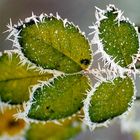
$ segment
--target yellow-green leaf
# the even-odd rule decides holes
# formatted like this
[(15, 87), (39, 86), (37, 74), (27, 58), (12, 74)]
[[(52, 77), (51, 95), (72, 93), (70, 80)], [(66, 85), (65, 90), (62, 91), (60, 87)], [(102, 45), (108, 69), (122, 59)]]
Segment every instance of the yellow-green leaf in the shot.
[(81, 130), (81, 123), (80, 121), (76, 119), (72, 119), (72, 120), (67, 119), (65, 120), (63, 121), (65, 122), (58, 122), (61, 124), (56, 124), (52, 122), (50, 122), (45, 124), (37, 123), (39, 124), (32, 123), (29, 129), (26, 134), (25, 139), (28, 140), (69, 140), (76, 136)]
[(41, 74), (33, 69), (28, 70), (27, 68), (28, 66), (26, 65), (22, 66), (19, 64), (21, 60), (20, 59), (18, 55), (19, 54), (13, 51), (10, 52), (12, 56), (12, 60), (8, 54), (9, 53), (3, 53), (1, 57), (0, 58), (0, 97), (3, 102), (7, 102), (11, 104), (20, 104), (29, 99), (29, 88), (30, 86), (38, 83), (38, 80), (46, 80), (46, 81), (53, 76), (52, 74), (48, 74), (48, 73)]
[(84, 69), (87, 69), (91, 61), (91, 53), (90, 46), (88, 41), (85, 37), (79, 30), (79, 28), (78, 28), (71, 23), (67, 22), (64, 23), (62, 19), (56, 19), (58, 18), (51, 16), (53, 17), (44, 16), (44, 18), (40, 21), (39, 19), (40, 17), (37, 18), (38, 21), (37, 26), (33, 20), (32, 20), (27, 23), (26, 22), (24, 26), (16, 27), (21, 31), (19, 35), (19, 41), (21, 48), (22, 51), (27, 58), (38, 66), (40, 66), (46, 69), (53, 69), (68, 73), (71, 73), (78, 72)]

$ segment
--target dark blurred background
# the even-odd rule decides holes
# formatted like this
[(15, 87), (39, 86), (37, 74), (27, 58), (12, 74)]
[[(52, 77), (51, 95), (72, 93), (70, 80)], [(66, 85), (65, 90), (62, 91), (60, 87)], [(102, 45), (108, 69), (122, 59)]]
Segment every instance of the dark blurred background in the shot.
[[(95, 6), (96, 6), (102, 9), (105, 9), (107, 4), (115, 4), (118, 8), (123, 10), (126, 17), (130, 17), (128, 18), (137, 25), (140, 25), (140, 0), (0, 0), (0, 51), (2, 51), (6, 49), (11, 49), (12, 44), (10, 41), (6, 41), (5, 39), (7, 35), (7, 34), (2, 33), (6, 30), (7, 30), (6, 26), (9, 22), (10, 17), (12, 20), (13, 24), (16, 24), (19, 19), (24, 20), (24, 18), (31, 16), (32, 10), (36, 15), (40, 15), (43, 12), (49, 14), (49, 13), (53, 13), (55, 15), (57, 11), (62, 18), (66, 18), (70, 21), (74, 22), (74, 24), (79, 25), (80, 29), (86, 33), (87, 36), (90, 32), (91, 32), (88, 27), (88, 26), (92, 25), (92, 22), (95, 22), (95, 16), (94, 14), (95, 10)], [(101, 128), (97, 129), (93, 132), (87, 131), (83, 133), (82, 133), (75, 139), (78, 140), (135, 140), (132, 136), (132, 134), (126, 133), (122, 133), (120, 127), (120, 121), (116, 120), (107, 128)], [(138, 77), (137, 80), (140, 84), (140, 81)], [(139, 86), (137, 86), (138, 90), (139, 91), (140, 91)], [(89, 37), (90, 40), (93, 37)]]

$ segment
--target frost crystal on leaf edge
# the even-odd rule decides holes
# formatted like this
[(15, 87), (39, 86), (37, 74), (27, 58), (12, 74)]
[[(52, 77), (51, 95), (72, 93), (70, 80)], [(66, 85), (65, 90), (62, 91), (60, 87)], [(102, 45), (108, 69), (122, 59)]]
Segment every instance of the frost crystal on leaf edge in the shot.
[[(84, 110), (85, 117), (83, 121), (86, 125), (88, 125), (90, 130), (93, 131), (94, 131), (94, 129), (98, 127), (104, 127), (102, 126), (107, 127), (108, 127), (108, 126), (111, 122), (113, 120), (117, 118), (122, 118), (126, 116), (131, 110), (134, 103), (134, 101), (136, 98), (136, 92), (137, 92), (134, 81), (130, 76), (129, 79), (130, 77), (133, 83), (134, 92), (134, 96), (133, 94), (131, 101), (128, 105), (129, 105), (127, 109), (127, 111), (126, 111), (122, 114), (119, 116), (114, 117), (113, 119), (109, 119), (102, 123), (98, 123), (92, 122), (89, 115), (89, 111), (90, 103), (91, 99), (94, 94), (94, 93), (100, 85), (104, 82), (113, 82), (113, 78), (111, 81), (107, 81), (97, 82), (91, 90), (87, 95), (87, 98), (83, 101), (84, 103), (83, 112)], [(125, 78), (124, 76), (123, 78)]]
[[(105, 13), (112, 10), (113, 9), (117, 10), (114, 12), (118, 14), (118, 15), (116, 19), (117, 22), (118, 20), (118, 26), (120, 22), (120, 21), (124, 20), (128, 22), (132, 25), (133, 25), (137, 34), (138, 34), (138, 28), (134, 26), (136, 25), (128, 20), (130, 19), (124, 17), (122, 11), (117, 9), (115, 6), (110, 4), (111, 5), (107, 6), (107, 10), (102, 10), (97, 7), (94, 8), (96, 8), (95, 15), (97, 22), (94, 24), (93, 22), (93, 26), (88, 27), (93, 30), (95, 30), (89, 34), (91, 35), (94, 34), (94, 36), (92, 40), (92, 45), (97, 44), (98, 49), (92, 54), (95, 55), (100, 53), (102, 54), (101, 59), (103, 60), (104, 64), (104, 66), (108, 68), (109, 69), (110, 69), (116, 73), (119, 73), (121, 78), (122, 77), (124, 77), (122, 76), (126, 73), (133, 74), (135, 78), (136, 77), (136, 73), (140, 73), (137, 69), (136, 70), (135, 64), (137, 61), (139, 56), (140, 50), (140, 45), (139, 47), (137, 54), (136, 54), (133, 56), (132, 57), (133, 62), (127, 67), (129, 68), (124, 68), (120, 66), (116, 63), (114, 62), (115, 58), (113, 58), (104, 51), (102, 41), (99, 37), (100, 31), (99, 33), (100, 21), (103, 21), (101, 20), (108, 18), (105, 15)], [(140, 40), (139, 39), (139, 44), (140, 44)]]

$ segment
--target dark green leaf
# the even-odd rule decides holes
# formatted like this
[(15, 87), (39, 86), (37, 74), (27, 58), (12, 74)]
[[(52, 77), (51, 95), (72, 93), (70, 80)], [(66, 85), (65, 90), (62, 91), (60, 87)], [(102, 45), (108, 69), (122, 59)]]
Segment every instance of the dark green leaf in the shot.
[(139, 41), (137, 32), (135, 28), (130, 22), (126, 20), (122, 20), (118, 18), (119, 14), (118, 16), (117, 10), (113, 9), (112, 10), (106, 13), (105, 14), (105, 15), (107, 18), (100, 21), (99, 30), (100, 33), (99, 36), (102, 41), (103, 45), (103, 50), (114, 59), (115, 63), (119, 63), (117, 64), (123, 67), (126, 67), (133, 62), (132, 57), (133, 55), (138, 53), (139, 45)]
[(120, 115), (126, 111), (127, 111), (131, 104), (133, 98), (132, 98), (134, 94), (134, 87), (132, 79), (131, 79), (128, 77), (127, 77), (123, 79), (121, 78), (115, 78), (113, 81), (113, 83), (109, 82), (104, 82), (97, 87), (94, 93), (92, 93), (89, 109), (89, 116), (91, 121), (96, 123), (100, 123), (113, 118)]
[(83, 100), (86, 96), (86, 92), (89, 88), (90, 90), (89, 82), (88, 78), (86, 76), (79, 74), (75, 75), (69, 75), (62, 77), (61, 76), (56, 79), (54, 79), (54, 82), (50, 83), (53, 85), (49, 86), (45, 85), (42, 87), (37, 88), (35, 92), (33, 94), (32, 104), (28, 114), (28, 117), (34, 119), (47, 121), (45, 120), (52, 120), (64, 118), (70, 116), (74, 114), (82, 108), (83, 104), (82, 102)]

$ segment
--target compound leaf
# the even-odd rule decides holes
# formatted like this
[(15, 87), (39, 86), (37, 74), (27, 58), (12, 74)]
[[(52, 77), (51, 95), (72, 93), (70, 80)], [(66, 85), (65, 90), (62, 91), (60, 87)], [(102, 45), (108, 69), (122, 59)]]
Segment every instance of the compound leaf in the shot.
[(3, 102), (7, 102), (11, 104), (20, 104), (24, 102), (25, 101), (29, 100), (29, 86), (33, 85), (38, 83), (38, 80), (47, 80), (53, 76), (52, 74), (48, 74), (48, 73), (41, 74), (33, 69), (27, 70), (27, 65), (22, 66), (20, 65), (19, 64), (21, 60), (16, 52), (10, 52), (12, 56), (12, 60), (8, 55), (8, 53), (3, 53), (1, 57), (0, 58), (0, 93), (0, 97)]
[[(27, 23), (25, 23), (24, 27), (22, 26), (16, 28), (21, 31), (19, 35), (20, 36), (19, 41), (21, 48), (21, 49), (24, 54), (29, 60), (37, 65), (42, 67), (46, 69), (53, 69), (61, 71), (68, 73), (72, 73), (80, 71), (83, 69), (86, 69), (89, 65), (91, 61), (91, 52), (89, 43), (85, 36), (80, 33), (79, 29), (72, 24), (73, 23), (66, 22), (64, 23), (62, 19), (56, 19), (58, 18), (51, 16), (53, 17), (44, 16), (43, 20), (39, 21), (36, 26), (34, 21), (32, 20)], [(40, 16), (36, 19), (39, 20)]]
[(61, 77), (61, 76), (56, 78), (52, 83), (51, 81), (51, 86), (47, 86), (46, 84), (41, 87), (37, 88), (33, 94), (33, 99), (31, 99), (31, 102), (32, 104), (29, 111), (27, 115), (28, 117), (33, 119), (46, 121), (48, 120), (52, 120), (64, 118), (70, 116), (74, 114), (82, 108), (83, 104), (82, 102), (86, 95), (86, 91), (89, 90), (90, 86), (89, 85), (89, 81), (87, 77), (81, 74), (76, 74), (78, 75), (68, 75)]

